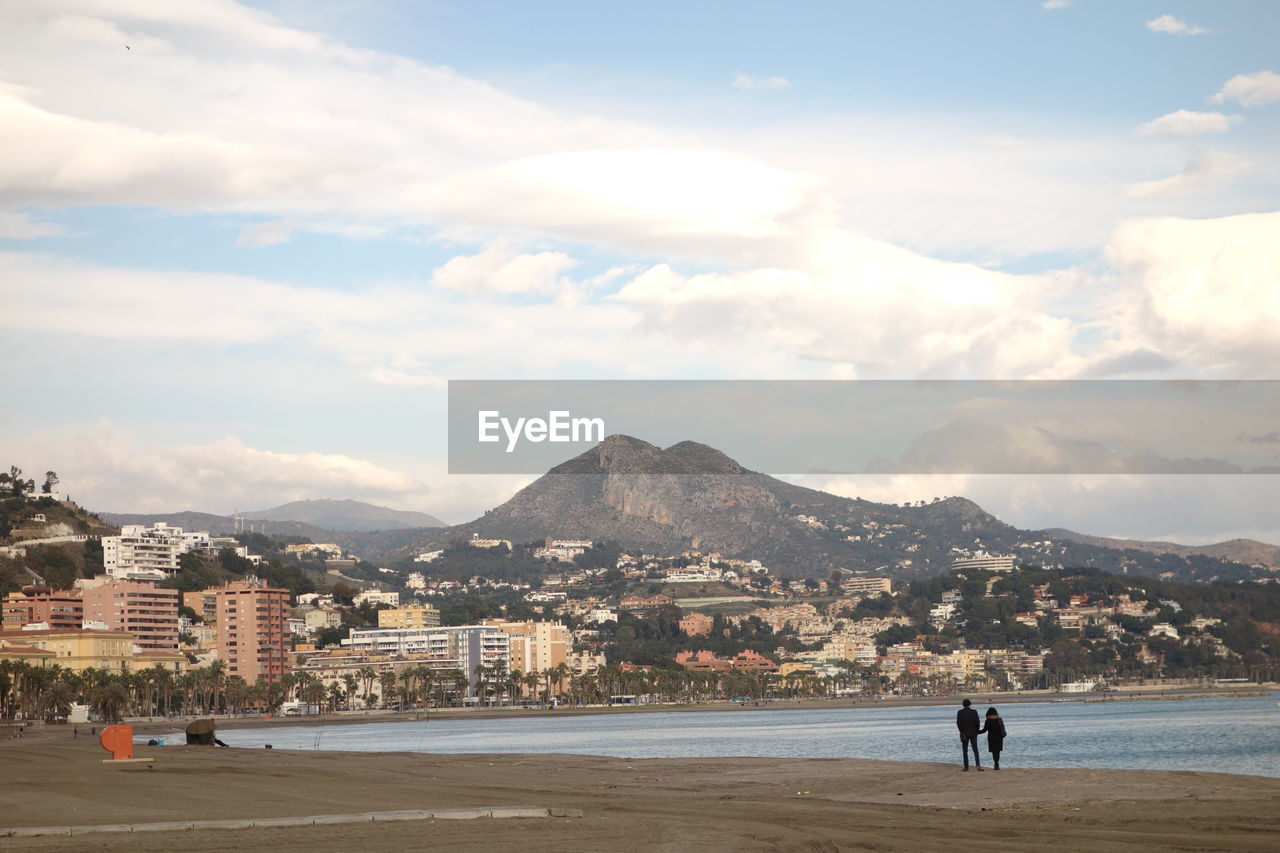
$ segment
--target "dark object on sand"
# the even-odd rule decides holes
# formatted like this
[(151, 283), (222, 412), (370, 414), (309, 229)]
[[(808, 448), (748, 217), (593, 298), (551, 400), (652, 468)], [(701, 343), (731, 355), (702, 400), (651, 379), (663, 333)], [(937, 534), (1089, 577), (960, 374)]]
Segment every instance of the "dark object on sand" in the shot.
[(216, 741), (215, 735), (216, 725), (213, 719), (198, 719), (189, 724), (185, 730), (187, 744), (208, 745), (213, 746)]

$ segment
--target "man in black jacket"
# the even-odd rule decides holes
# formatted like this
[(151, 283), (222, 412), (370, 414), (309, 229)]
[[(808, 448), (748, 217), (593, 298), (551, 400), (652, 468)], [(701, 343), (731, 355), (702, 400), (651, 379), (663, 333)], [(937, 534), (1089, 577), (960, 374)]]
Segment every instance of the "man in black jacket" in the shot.
[(970, 699), (964, 699), (962, 709), (958, 711), (956, 720), (960, 735), (965, 772), (969, 770), (969, 748), (972, 747), (975, 768), (979, 771), (983, 770), (980, 764), (977, 739), (981, 725), (978, 712), (971, 707)]

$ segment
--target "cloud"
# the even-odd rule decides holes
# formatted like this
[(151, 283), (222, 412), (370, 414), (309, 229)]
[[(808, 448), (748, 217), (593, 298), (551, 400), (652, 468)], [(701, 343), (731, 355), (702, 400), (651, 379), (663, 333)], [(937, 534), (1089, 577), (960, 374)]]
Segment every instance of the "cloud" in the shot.
[(236, 241), (236, 245), (259, 248), (288, 242), (295, 224), (288, 220), (278, 220), (259, 223), (242, 230)]
[(1195, 365), (1207, 373), (1233, 377), (1272, 377), (1280, 360), (1280, 337), (1274, 333), (1280, 321), (1280, 258), (1273, 247), (1280, 244), (1280, 212), (1202, 220), (1167, 218), (1134, 221), (1119, 227), (1104, 252), (1112, 271), (1114, 295), (1096, 309), (1116, 340), (1161, 354), (1179, 365)]
[(1243, 119), (1239, 116), (1230, 116), (1216, 112), (1197, 112), (1183, 109), (1162, 116), (1141, 126), (1138, 132), (1143, 135), (1156, 134), (1168, 134), (1182, 136), (1189, 136), (1225, 132)]
[(1165, 14), (1146, 22), (1147, 29), (1153, 32), (1175, 35), (1196, 35), (1205, 34), (1210, 31), (1203, 27), (1189, 24), (1169, 14)]
[(772, 77), (756, 77), (743, 73), (739, 73), (733, 78), (732, 85), (736, 88), (746, 91), (780, 91), (790, 87), (790, 82), (787, 78), (778, 76)]
[(1280, 432), (1276, 431), (1272, 431), (1268, 433), (1256, 435), (1243, 432), (1238, 436), (1237, 441), (1246, 443), (1257, 444), (1280, 444)]
[(1023, 423), (988, 423), (966, 416), (917, 435), (897, 460), (877, 459), (868, 468), (867, 473), (1075, 474), (1241, 474), (1242, 468), (1222, 460), (1210, 459), (1170, 458), (1149, 450), (1119, 451), (1097, 441), (1065, 437), (1040, 425)]
[(741, 272), (683, 275), (666, 265), (653, 266), (622, 287), (615, 298), (641, 313), (643, 331), (677, 341), (693, 340), (710, 347), (748, 344), (764, 350), (791, 351), (803, 359), (825, 365), (854, 364), (858, 377), (897, 376), (1024, 375), (1054, 363), (1071, 346), (1071, 323), (1046, 311), (1040, 303), (1049, 280), (1008, 275), (965, 264), (940, 262), (847, 232), (834, 231), (815, 236), (792, 268), (762, 268)]
[(1127, 185), (1124, 189), (1125, 196), (1132, 199), (1142, 199), (1185, 194), (1205, 191), (1230, 181), (1247, 171), (1249, 164), (1230, 154), (1209, 150), (1201, 153), (1191, 160), (1182, 172), (1166, 178)]
[(56, 441), (36, 440), (23, 447), (27, 456), (39, 456), (42, 465), (62, 473), (65, 487), (79, 503), (100, 510), (127, 512), (169, 512), (187, 509), (221, 512), (306, 498), (325, 497), (377, 500), (417, 498), (427, 491), (423, 484), (407, 474), (347, 455), (316, 452), (281, 452), (251, 447), (233, 434), (209, 443), (141, 447), (122, 434), (113, 424), (103, 421), (75, 435), (59, 436)]
[(560, 293), (572, 287), (574, 283), (564, 275), (577, 264), (573, 259), (562, 252), (516, 253), (508, 241), (495, 241), (477, 255), (454, 257), (433, 272), (431, 286), (474, 294), (535, 294), (540, 295)]
[(1052, 11), (1064, 9), (1070, 6), (1073, 0), (1044, 0), (1041, 7), (1046, 10)]
[(1220, 91), (1209, 99), (1216, 103), (1223, 103), (1229, 100), (1234, 100), (1246, 107), (1259, 106), (1280, 100), (1280, 74), (1269, 70), (1261, 70), (1253, 73), (1237, 75), (1226, 82)]
[(0, 210), (0, 239), (15, 240), (26, 240), (62, 236), (66, 233), (65, 229), (57, 223), (36, 221), (31, 219), (30, 215), (22, 212)]

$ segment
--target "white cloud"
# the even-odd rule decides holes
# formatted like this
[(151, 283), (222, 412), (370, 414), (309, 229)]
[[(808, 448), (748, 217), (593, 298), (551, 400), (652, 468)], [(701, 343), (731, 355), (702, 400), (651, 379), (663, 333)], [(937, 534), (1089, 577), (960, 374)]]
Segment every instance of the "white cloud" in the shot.
[(20, 442), (23, 455), (63, 474), (64, 487), (78, 502), (97, 510), (125, 512), (168, 512), (188, 509), (222, 512), (306, 498), (327, 497), (375, 500), (416, 498), (428, 490), (423, 484), (407, 474), (343, 454), (278, 452), (250, 447), (234, 435), (203, 444), (140, 447), (108, 422), (100, 422), (87, 430), (74, 434)]
[(1230, 181), (1247, 171), (1249, 164), (1230, 154), (1209, 150), (1201, 153), (1191, 160), (1183, 171), (1175, 175), (1160, 179), (1127, 185), (1123, 190), (1126, 197), (1134, 199), (1145, 199), (1205, 191)]
[(562, 252), (517, 253), (508, 241), (495, 241), (478, 254), (453, 258), (434, 271), (431, 281), (432, 286), (475, 294), (556, 294), (572, 287), (574, 283), (564, 275), (575, 265), (575, 261)]
[(295, 224), (288, 220), (277, 220), (259, 223), (242, 230), (236, 241), (236, 246), (263, 247), (289, 242)]
[(60, 236), (64, 235), (66, 231), (62, 226), (56, 223), (33, 220), (28, 213), (0, 210), (0, 239), (17, 240), (26, 240)]
[(1203, 27), (1189, 24), (1171, 15), (1165, 14), (1146, 22), (1147, 29), (1153, 32), (1175, 35), (1196, 35), (1205, 34), (1210, 31)]
[(683, 275), (663, 264), (647, 270), (621, 289), (615, 298), (641, 313), (643, 330), (677, 341), (696, 340), (709, 347), (749, 345), (767, 351), (789, 352), (820, 365), (853, 365), (858, 376), (1020, 376), (1045, 368), (1071, 349), (1071, 322), (1051, 314), (1041, 305), (1050, 280), (989, 271), (972, 265), (941, 262), (849, 233), (833, 231), (814, 237), (793, 268), (763, 268), (742, 272)]
[(1046, 10), (1052, 11), (1064, 9), (1071, 5), (1071, 0), (1044, 0), (1041, 7)]
[(1280, 244), (1280, 216), (1280, 212), (1201, 220), (1166, 218), (1134, 221), (1119, 228), (1107, 247), (1106, 256), (1117, 278), (1114, 303), (1098, 308), (1116, 338), (1164, 355), (1175, 363), (1199, 366), (1202, 371), (1230, 377), (1272, 377), (1280, 360), (1280, 337), (1274, 333), (1280, 322), (1280, 258), (1274, 247)]
[(1229, 100), (1234, 100), (1247, 107), (1259, 106), (1280, 100), (1280, 74), (1269, 70), (1261, 70), (1254, 73), (1237, 75), (1226, 82), (1220, 91), (1209, 99), (1216, 103), (1223, 103)]
[(1181, 109), (1162, 116), (1141, 126), (1138, 133), (1145, 135), (1154, 134), (1168, 134), (1182, 136), (1189, 136), (1225, 132), (1243, 119), (1239, 116), (1230, 116), (1217, 112), (1198, 112)]
[(790, 82), (787, 78), (778, 76), (770, 77), (756, 77), (743, 73), (739, 73), (733, 78), (732, 85), (736, 88), (746, 91), (780, 91), (790, 87)]

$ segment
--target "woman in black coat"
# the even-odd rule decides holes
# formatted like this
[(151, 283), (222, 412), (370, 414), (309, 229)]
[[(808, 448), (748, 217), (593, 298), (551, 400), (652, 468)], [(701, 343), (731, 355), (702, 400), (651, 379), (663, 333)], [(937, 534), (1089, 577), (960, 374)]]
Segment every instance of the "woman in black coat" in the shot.
[(994, 707), (989, 707), (986, 712), (983, 726), (978, 733), (988, 733), (988, 745), (995, 771), (1000, 769), (1000, 756), (1006, 734), (1006, 730), (1002, 719)]

